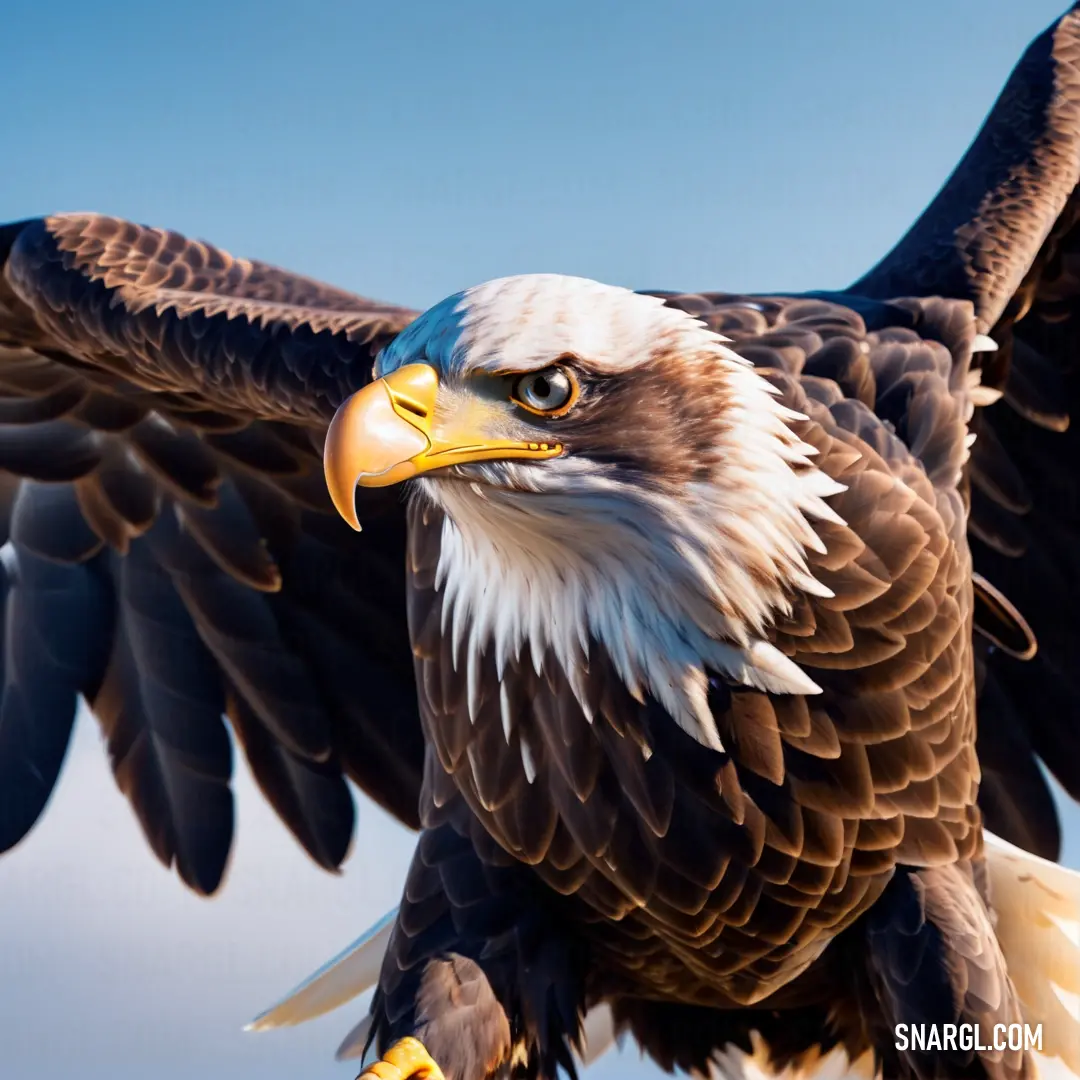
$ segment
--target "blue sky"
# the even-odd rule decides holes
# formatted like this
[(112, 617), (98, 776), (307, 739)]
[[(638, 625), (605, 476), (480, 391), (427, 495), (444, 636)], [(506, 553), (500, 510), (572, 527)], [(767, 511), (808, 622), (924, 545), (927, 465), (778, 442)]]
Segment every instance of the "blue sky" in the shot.
[[(2, 17), (0, 221), (61, 210), (98, 210), (177, 229), (373, 296), (421, 307), (485, 278), (523, 271), (562, 271), (635, 287), (770, 290), (841, 286), (859, 275), (902, 233), (956, 163), (1026, 43), (1064, 8), (1064, 0), (817, 1), (703, 0), (548, 0), (543, 5), (497, 2), (189, 2), (171, 5), (6, 0)], [(212, 1076), (230, 1080), (351, 1077), (356, 1069), (331, 1062), (332, 1049), (356, 1017), (347, 1011), (293, 1032), (243, 1036), (239, 1026), (395, 903), (413, 841), (366, 803), (355, 853), (340, 879), (316, 871), (271, 816), (241, 769), (239, 846), (223, 897), (200, 902), (152, 860), (109, 776), (92, 723), (83, 718), (58, 795), (32, 840), (0, 862), (0, 1075), (29, 1080)], [(1080, 817), (1069, 811), (1070, 862), (1080, 865)], [(597, 1078), (626, 1072), (614, 1058), (597, 1068)]]

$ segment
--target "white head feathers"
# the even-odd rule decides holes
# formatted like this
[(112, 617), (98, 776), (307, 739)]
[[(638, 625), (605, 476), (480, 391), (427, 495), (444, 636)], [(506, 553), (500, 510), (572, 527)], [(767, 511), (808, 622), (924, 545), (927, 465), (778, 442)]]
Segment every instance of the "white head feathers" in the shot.
[[(814, 693), (819, 688), (764, 637), (772, 618), (787, 609), (792, 589), (830, 595), (808, 572), (806, 550), (821, 546), (809, 519), (839, 520), (823, 499), (843, 489), (810, 463), (814, 451), (795, 435), (789, 422), (800, 418), (780, 404), (771, 385), (695, 318), (654, 298), (572, 277), (533, 275), (489, 282), (441, 303), (416, 322), (389, 347), (379, 365), (382, 372), (419, 359), (458, 377), (479, 369), (504, 371), (542, 368), (565, 354), (576, 357), (597, 377), (596, 391), (603, 395), (605, 375), (629, 379), (650, 365), (671, 365), (671, 376), (715, 387), (722, 412), (708, 476), (662, 484), (574, 452), (540, 463), (491, 462), (468, 467), (467, 477), (435, 474), (415, 482), (420, 492), (446, 510), (437, 582), (444, 595), (445, 630), (453, 636), (455, 656), (475, 688), (481, 654), (493, 652), (501, 674), (509, 659), (530, 655), (537, 668), (553, 653), (573, 684), (592, 641), (602, 644), (631, 692), (655, 696), (678, 723), (704, 745), (721, 744), (707, 704), (708, 669), (747, 685), (782, 693)], [(625, 438), (635, 438), (630, 416)]]

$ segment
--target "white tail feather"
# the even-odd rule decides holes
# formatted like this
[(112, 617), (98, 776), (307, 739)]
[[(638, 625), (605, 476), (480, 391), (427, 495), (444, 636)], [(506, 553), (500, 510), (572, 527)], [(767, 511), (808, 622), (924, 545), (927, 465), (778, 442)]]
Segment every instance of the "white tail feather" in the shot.
[(870, 1053), (865, 1054), (852, 1064), (842, 1050), (836, 1049), (799, 1067), (790, 1066), (778, 1072), (769, 1067), (767, 1053), (762, 1042), (755, 1033), (752, 1037), (755, 1047), (753, 1055), (748, 1056), (730, 1046), (716, 1055), (713, 1073), (715, 1080), (794, 1080), (874, 1080), (873, 1058)]
[[(1063, 1069), (1080, 1078), (1080, 874), (1015, 847), (990, 833), (985, 834), (992, 900), (997, 916), (996, 933), (1021, 1004), (1026, 1024), (1042, 1025), (1043, 1049), (1040, 1060), (1042, 1076), (1064, 1076)], [(1050, 1059), (1057, 1058), (1061, 1064), (1050, 1065)]]
[(600, 1004), (587, 1013), (582, 1026), (582, 1045), (580, 1059), (583, 1066), (589, 1066), (605, 1054), (618, 1041), (612, 1012), (608, 1004)]
[(335, 1009), (375, 986), (397, 915), (396, 907), (381, 919), (351, 945), (320, 968), (277, 1004), (261, 1014), (246, 1026), (245, 1030), (261, 1031), (303, 1023)]

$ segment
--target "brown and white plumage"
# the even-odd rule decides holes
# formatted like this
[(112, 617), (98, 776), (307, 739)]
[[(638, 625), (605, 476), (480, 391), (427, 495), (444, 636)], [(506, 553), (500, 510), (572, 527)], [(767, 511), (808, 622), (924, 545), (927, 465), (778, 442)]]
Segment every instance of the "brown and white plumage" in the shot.
[(422, 754), (401, 596), (403, 527), (395, 498), (367, 514), (370, 538), (359, 551), (327, 498), (319, 461), (325, 412), (368, 377), (374, 351), (410, 320), (412, 313), (370, 302), (178, 236), (96, 216), (76, 215), (7, 226), (2, 233), (4, 273), (0, 283), (0, 383), (4, 392), (0, 452), (4, 489), (6, 637), (0, 739), (0, 847), (11, 846), (33, 825), (51, 792), (65, 752), (78, 694), (84, 695), (101, 722), (118, 783), (131, 801), (156, 854), (198, 891), (213, 892), (225, 869), (233, 828), (229, 735), (220, 715), (226, 710), (260, 785), (307, 850), (328, 869), (340, 864), (352, 836), (353, 810), (345, 775), (413, 825)]
[[(419, 317), (160, 231), (92, 215), (60, 215), (0, 230), (0, 469), (4, 469), (4, 680), (0, 719), (0, 847), (18, 842), (38, 818), (57, 779), (79, 694), (100, 718), (116, 775), (158, 856), (203, 893), (219, 886), (232, 836), (228, 718), (268, 799), (320, 865), (340, 864), (353, 829), (346, 775), (422, 834), (387, 950), (369, 1032), (378, 1042), (418, 1033), (452, 1080), (567, 1066), (580, 1016), (602, 1002), (662, 1065), (701, 1068), (719, 1053), (756, 1047), (778, 1068), (842, 1047), (853, 1059), (873, 1049), (890, 1076), (1031, 1076), (1021, 1054), (935, 1058), (895, 1052), (888, 1032), (895, 1022), (1005, 1022), (1052, 1014), (1049, 959), (1037, 979), (1009, 981), (1017, 927), (997, 928), (991, 880), (1002, 880), (1000, 918), (1040, 908), (985, 848), (982, 826), (1040, 856), (1057, 857), (1060, 829), (1039, 761), (1079, 796), (1077, 633), (1066, 602), (1078, 594), (1077, 435), (1075, 192), (1080, 174), (1080, 12), (1071, 12), (1032, 45), (966, 159), (918, 224), (880, 265), (845, 292), (804, 296), (642, 295), (552, 275), (505, 279), (465, 291)], [(410, 480), (407, 493), (362, 486), (356, 494), (359, 538), (335, 515), (319, 455), (335, 412), (413, 364), (429, 368), (438, 438), (468, 433), (557, 455), (469, 461)], [(560, 361), (573, 371), (581, 394), (564, 414), (543, 418), (511, 403), (512, 380)], [(1080, 1066), (1067, 1032), (1051, 1051)]]

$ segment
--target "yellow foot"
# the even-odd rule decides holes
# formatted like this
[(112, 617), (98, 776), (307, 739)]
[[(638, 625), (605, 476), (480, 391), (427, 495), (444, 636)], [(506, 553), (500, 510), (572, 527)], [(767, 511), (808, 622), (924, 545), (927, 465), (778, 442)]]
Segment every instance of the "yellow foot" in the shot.
[(366, 1067), (356, 1080), (445, 1080), (442, 1071), (419, 1040), (412, 1037), (405, 1037), (394, 1043), (379, 1060)]

